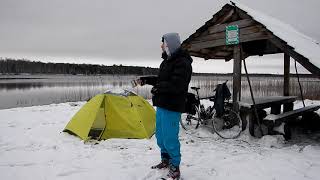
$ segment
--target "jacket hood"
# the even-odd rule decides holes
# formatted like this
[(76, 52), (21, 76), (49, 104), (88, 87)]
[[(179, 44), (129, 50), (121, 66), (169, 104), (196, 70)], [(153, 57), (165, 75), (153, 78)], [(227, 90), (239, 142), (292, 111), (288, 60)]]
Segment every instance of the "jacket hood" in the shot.
[(168, 56), (170, 56), (174, 53), (180, 48), (181, 44), (180, 37), (178, 33), (168, 33), (163, 35), (163, 38), (168, 48), (167, 50), (170, 52), (167, 52)]

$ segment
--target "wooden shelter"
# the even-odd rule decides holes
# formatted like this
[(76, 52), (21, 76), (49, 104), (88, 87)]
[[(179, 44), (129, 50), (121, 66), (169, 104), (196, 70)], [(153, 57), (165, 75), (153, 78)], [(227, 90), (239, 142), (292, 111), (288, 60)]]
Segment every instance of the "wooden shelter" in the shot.
[[(268, 25), (258, 21), (256, 17), (251, 15), (255, 13), (245, 6), (241, 7), (232, 2), (229, 4), (224, 5), (220, 11), (213, 15), (214, 16), (182, 43), (182, 48), (183, 48), (189, 51), (190, 55), (206, 59), (221, 59), (227, 61), (234, 60), (233, 67), (233, 98), (234, 108), (238, 111), (238, 104), (240, 96), (241, 80), (241, 62), (248, 57), (257, 55), (261, 56), (269, 54), (284, 53), (284, 88), (283, 92), (284, 96), (289, 96), (289, 84), (290, 62), (290, 56), (313, 74), (320, 78), (320, 66), (317, 64), (320, 60), (320, 59), (309, 58), (308, 54), (302, 54), (306, 51), (298, 51), (287, 41), (282, 37), (276, 34), (272, 30)], [(318, 48), (320, 54), (320, 46), (310, 40), (310, 44), (315, 48)], [(283, 34), (285, 34), (288, 29), (282, 28)], [(294, 36), (295, 36), (299, 33), (293, 32)]]

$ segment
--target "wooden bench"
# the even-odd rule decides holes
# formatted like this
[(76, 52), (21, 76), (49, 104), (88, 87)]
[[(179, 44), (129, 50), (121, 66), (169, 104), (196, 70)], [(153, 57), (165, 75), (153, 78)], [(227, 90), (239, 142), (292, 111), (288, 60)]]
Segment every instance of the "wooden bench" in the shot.
[(296, 117), (301, 116), (303, 113), (317, 111), (320, 107), (320, 105), (312, 105), (308, 106), (297, 109), (291, 111), (285, 112), (284, 113), (275, 115), (276, 114), (269, 114), (268, 116), (264, 118), (264, 120), (277, 121), (283, 121)]
[[(283, 106), (283, 108), (284, 112), (293, 110), (293, 103), (296, 99), (298, 97), (294, 96), (269, 96), (267, 97), (261, 97), (255, 98), (255, 108), (257, 109), (258, 113), (266, 108), (270, 108), (271, 106), (271, 113), (274, 114), (280, 114), (281, 110), (281, 106)], [(248, 124), (249, 131), (252, 136), (256, 136), (255, 133), (255, 127), (258, 125), (257, 120), (254, 114), (254, 107), (253, 103), (251, 99), (243, 99), (239, 102), (240, 108), (240, 114), (241, 118), (243, 121), (243, 126), (242, 124), (243, 129), (243, 131), (246, 127)], [(259, 119), (262, 124), (262, 119), (266, 116), (260, 117)]]
[(320, 107), (320, 105), (311, 105), (309, 106), (308, 106), (297, 109), (291, 111), (285, 112), (281, 114), (270, 114), (263, 119), (262, 123), (267, 126), (268, 130), (268, 134), (277, 134), (279, 133), (283, 135), (286, 140), (292, 139), (291, 138), (291, 133), (290, 126), (287, 124), (292, 120), (299, 116), (303, 116), (307, 113), (313, 112), (318, 110)]

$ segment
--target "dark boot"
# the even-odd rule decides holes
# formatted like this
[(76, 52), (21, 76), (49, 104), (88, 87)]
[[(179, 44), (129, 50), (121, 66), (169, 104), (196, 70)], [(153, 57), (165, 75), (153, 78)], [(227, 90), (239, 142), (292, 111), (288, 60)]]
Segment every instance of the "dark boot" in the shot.
[(169, 172), (167, 176), (167, 177), (172, 179), (173, 180), (179, 180), (180, 178), (180, 171), (179, 166), (176, 166), (170, 165)]
[(153, 169), (159, 169), (168, 168), (169, 164), (169, 160), (165, 159), (163, 159), (160, 163), (151, 167)]

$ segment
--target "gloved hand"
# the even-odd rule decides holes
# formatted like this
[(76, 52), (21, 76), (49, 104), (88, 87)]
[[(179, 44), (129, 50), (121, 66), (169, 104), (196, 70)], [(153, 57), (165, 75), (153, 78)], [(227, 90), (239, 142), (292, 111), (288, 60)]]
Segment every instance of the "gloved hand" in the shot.
[(158, 89), (155, 87), (154, 86), (151, 90), (151, 93), (154, 95), (158, 93)]

